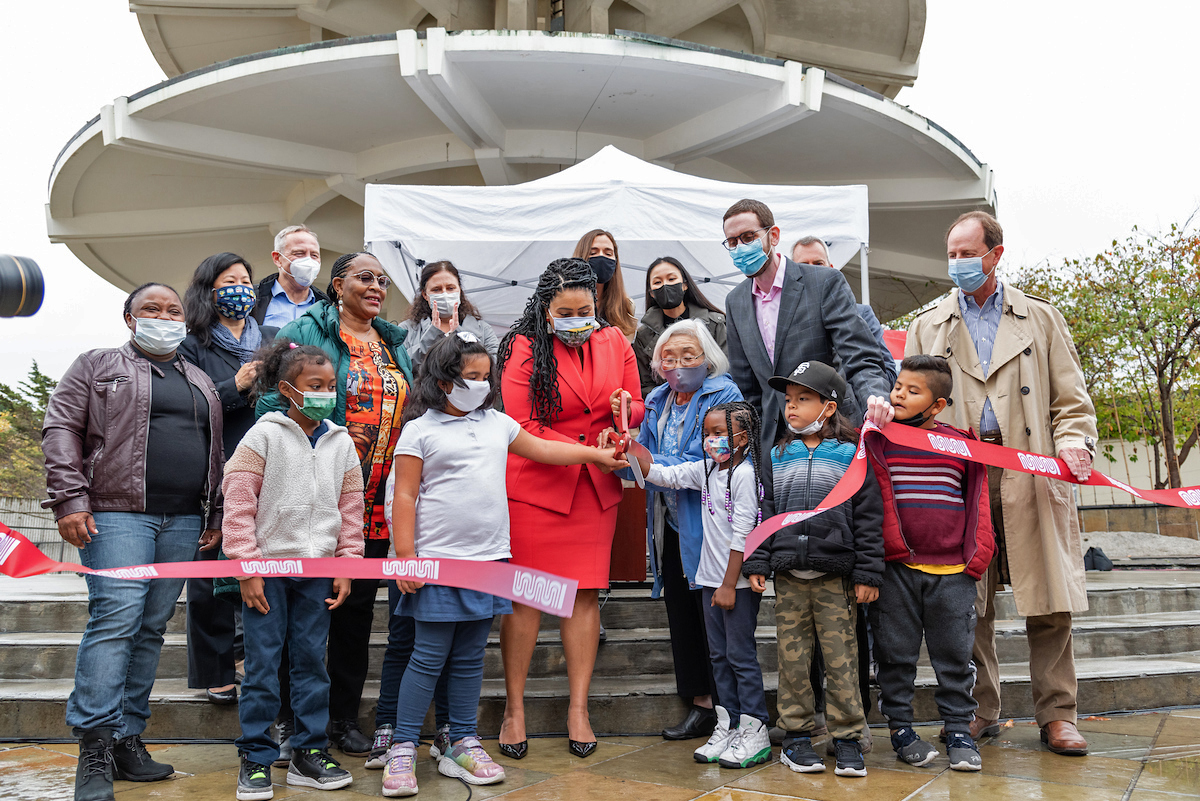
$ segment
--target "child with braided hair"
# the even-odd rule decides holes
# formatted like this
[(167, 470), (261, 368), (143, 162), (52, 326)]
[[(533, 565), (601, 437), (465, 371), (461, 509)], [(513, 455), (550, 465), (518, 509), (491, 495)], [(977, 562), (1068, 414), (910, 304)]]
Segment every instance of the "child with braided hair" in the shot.
[[(815, 702), (808, 673), (813, 649), (820, 648), (826, 668), (826, 718), (833, 741), (837, 776), (866, 776), (861, 744), (867, 727), (858, 682), (855, 604), (875, 601), (883, 580), (883, 508), (878, 482), (868, 470), (862, 487), (850, 499), (820, 515), (781, 529), (746, 557), (742, 571), (755, 591), (764, 592), (766, 579), (774, 571), (779, 662), (779, 726), (787, 732), (780, 760), (794, 772), (824, 772), (825, 764), (812, 747)], [(770, 378), (769, 385), (786, 396), (784, 411), (788, 431), (771, 451), (774, 498), (777, 513), (816, 509), (847, 471), (857, 455), (857, 433), (837, 410), (847, 391), (846, 382), (831, 366), (811, 360), (798, 365), (790, 375)]]
[(745, 768), (770, 759), (770, 743), (767, 728), (768, 713), (761, 669), (757, 659), (755, 633), (761, 597), (741, 574), (746, 536), (761, 520), (760, 502), (764, 494), (760, 478), (760, 420), (753, 406), (743, 400), (713, 406), (703, 420), (704, 459), (671, 465), (655, 464), (652, 458), (639, 458), (648, 483), (671, 489), (694, 489), (702, 492), (703, 544), (695, 582), (702, 587), (707, 637), (717, 695), (717, 726), (707, 743), (694, 751), (696, 762), (715, 763), (727, 768)]

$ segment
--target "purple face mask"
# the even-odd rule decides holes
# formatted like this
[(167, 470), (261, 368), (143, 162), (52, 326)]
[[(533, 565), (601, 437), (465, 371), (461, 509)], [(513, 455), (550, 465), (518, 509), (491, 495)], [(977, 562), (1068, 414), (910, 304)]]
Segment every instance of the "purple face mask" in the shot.
[(705, 362), (699, 365), (688, 367), (681, 367), (661, 370), (662, 374), (669, 386), (678, 393), (693, 393), (701, 387), (708, 373), (708, 366)]

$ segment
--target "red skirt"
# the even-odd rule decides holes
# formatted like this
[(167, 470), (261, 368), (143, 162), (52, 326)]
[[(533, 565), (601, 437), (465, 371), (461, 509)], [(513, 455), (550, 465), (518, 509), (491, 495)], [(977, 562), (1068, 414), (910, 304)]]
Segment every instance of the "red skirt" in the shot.
[(534, 568), (577, 580), (579, 589), (599, 589), (609, 587), (610, 559), (618, 511), (617, 504), (607, 510), (603, 509), (587, 467), (581, 470), (570, 511), (562, 514), (519, 501), (509, 500), (511, 564)]

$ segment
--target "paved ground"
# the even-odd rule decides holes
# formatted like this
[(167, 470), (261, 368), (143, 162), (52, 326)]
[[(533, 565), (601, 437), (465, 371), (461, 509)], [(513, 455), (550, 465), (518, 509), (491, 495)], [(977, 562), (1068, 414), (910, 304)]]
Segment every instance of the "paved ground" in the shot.
[[(1074, 801), (1179, 801), (1200, 796), (1200, 708), (1080, 721), (1091, 745), (1091, 755), (1083, 758), (1058, 757), (1041, 748), (1036, 726), (1018, 721), (981, 747), (985, 769), (980, 775), (951, 772), (944, 755), (924, 769), (899, 764), (875, 729), (880, 748), (867, 757), (869, 775), (861, 780), (835, 777), (831, 768), (819, 775), (796, 775), (775, 760), (756, 769), (737, 771), (698, 765), (690, 757), (699, 742), (669, 743), (655, 737), (604, 737), (595, 755), (583, 761), (568, 754), (565, 739), (533, 739), (527, 758), (519, 762), (498, 758), (508, 771), (505, 783), (471, 790), (474, 800), (502, 796), (508, 801), (613, 801), (623, 799), (741, 801), (770, 801), (782, 799), (897, 801), (916, 799), (1012, 801), (1030, 799)], [(150, 784), (116, 783), (117, 800), (203, 801), (234, 798), (238, 761), (232, 745), (163, 745), (151, 745), (157, 759), (173, 764), (177, 772), (171, 780)], [(0, 797), (9, 801), (71, 799), (76, 749), (73, 744), (51, 745), (0, 744)], [(382, 772), (363, 770), (361, 760), (346, 760), (355, 777), (351, 787), (332, 793), (293, 790), (284, 786), (285, 770), (275, 769), (276, 798), (300, 801), (343, 801), (380, 796)], [(466, 801), (468, 787), (438, 774), (431, 759), (420, 759), (418, 799), (429, 801)], [(929, 740), (937, 733), (931, 727), (920, 732)], [(484, 744), (497, 757), (494, 740)]]

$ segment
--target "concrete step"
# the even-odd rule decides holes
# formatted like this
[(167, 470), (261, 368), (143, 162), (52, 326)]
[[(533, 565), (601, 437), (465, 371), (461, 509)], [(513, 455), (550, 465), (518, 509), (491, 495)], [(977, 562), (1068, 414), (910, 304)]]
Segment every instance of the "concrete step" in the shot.
[[(1077, 659), (1145, 655), (1167, 655), (1184, 651), (1200, 651), (1200, 612), (1190, 611), (1106, 617), (1080, 617), (1074, 620), (1074, 651)], [(0, 679), (69, 678), (74, 674), (75, 656), (81, 634), (68, 632), (0, 632)], [(665, 628), (609, 628), (606, 642), (599, 648), (594, 676), (659, 675), (674, 672), (669, 630)], [(541, 631), (529, 675), (534, 678), (564, 674), (565, 660), (557, 630)], [(997, 652), (1001, 664), (1028, 662), (1029, 653), (1023, 620), (997, 622)], [(161, 679), (184, 678), (187, 674), (186, 636), (180, 632), (166, 633), (157, 675)], [(777, 663), (776, 633), (775, 626), (760, 626), (756, 633), (760, 664), (765, 671), (775, 671)], [(503, 676), (498, 633), (492, 633), (485, 656), (485, 678), (499, 678)], [(378, 677), (386, 645), (386, 634), (377, 630), (371, 637), (370, 674)], [(921, 664), (929, 664), (923, 648)]]
[[(1186, 652), (1164, 657), (1077, 659), (1080, 716), (1169, 706), (1163, 699), (1193, 699), (1200, 696), (1200, 652)], [(678, 720), (686, 709), (674, 693), (673, 677), (661, 675), (632, 675), (621, 677), (597, 677), (592, 681), (590, 708), (593, 727), (599, 735), (655, 733)], [(201, 692), (187, 689), (185, 679), (163, 679), (156, 682), (147, 739), (233, 739), (239, 733), (236, 707), (217, 707), (206, 702)], [(33, 738), (70, 738), (70, 732), (63, 721), (67, 697), (73, 686), (71, 679), (48, 680), (0, 680), (0, 732), (4, 739)], [(564, 733), (568, 696), (565, 676), (529, 679), (525, 701), (528, 731), (540, 734)], [(1012, 664), (1001, 668), (1003, 717), (1029, 718), (1034, 714), (1026, 667)], [(485, 736), (496, 735), (504, 708), (504, 687), (501, 679), (486, 679), (480, 706), (479, 731)], [(934, 722), (939, 718), (932, 693), (936, 683), (931, 668), (918, 669), (915, 709), (918, 721)], [(373, 728), (378, 682), (367, 682), (359, 723), (366, 732)], [(773, 671), (764, 674), (770, 710), (774, 718), (778, 676)], [(872, 702), (870, 722), (882, 723)]]

